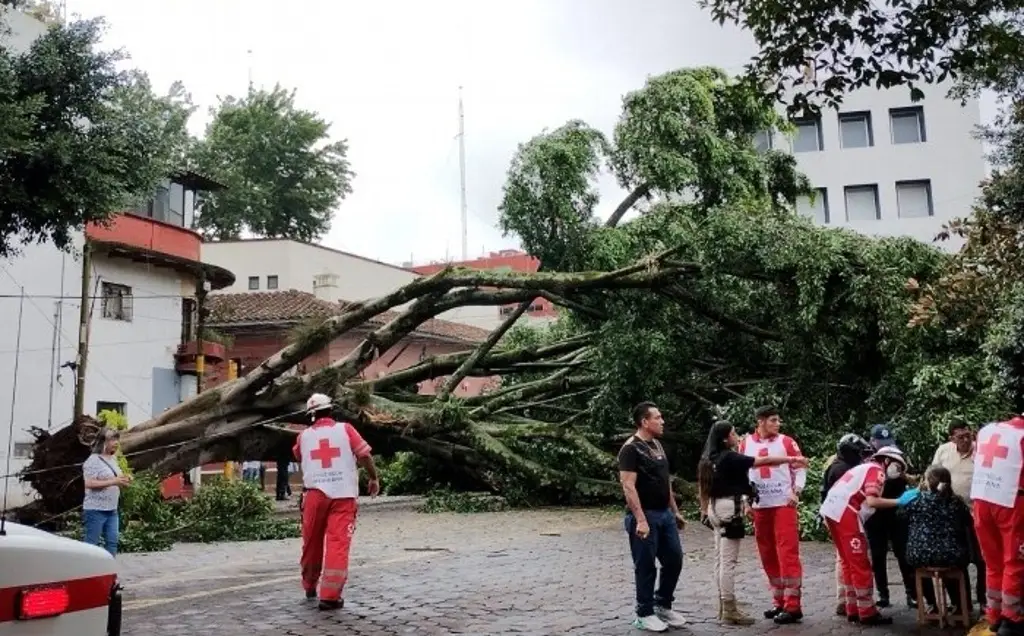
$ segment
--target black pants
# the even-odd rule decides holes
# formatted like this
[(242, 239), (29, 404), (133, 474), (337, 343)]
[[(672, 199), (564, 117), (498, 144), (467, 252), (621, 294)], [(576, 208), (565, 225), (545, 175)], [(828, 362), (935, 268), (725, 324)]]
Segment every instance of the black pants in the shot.
[[(987, 603), (986, 596), (986, 568), (982, 556), (976, 533), (972, 524), (968, 530), (968, 538), (970, 561), (977, 567), (977, 579), (975, 582), (975, 589), (976, 605), (979, 609), (984, 607)], [(965, 567), (965, 579), (968, 589), (970, 589), (970, 580), (968, 571)]]
[(904, 588), (908, 599), (917, 598), (914, 579), (915, 571), (906, 563), (907, 531), (906, 524), (901, 522), (896, 517), (894, 509), (877, 510), (864, 525), (868, 540), (874, 579), (880, 600), (888, 601), (890, 597), (887, 564), (887, 556), (890, 546), (895, 557), (900, 571)]
[(277, 461), (276, 489), (276, 500), (285, 500), (288, 495), (290, 495), (289, 470), (290, 461)]

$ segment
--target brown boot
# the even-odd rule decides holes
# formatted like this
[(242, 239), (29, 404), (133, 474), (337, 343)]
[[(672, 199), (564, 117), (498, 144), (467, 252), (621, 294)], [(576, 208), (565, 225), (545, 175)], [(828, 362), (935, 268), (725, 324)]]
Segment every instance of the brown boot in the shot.
[(745, 614), (738, 609), (735, 600), (724, 600), (719, 602), (722, 609), (720, 618), (722, 622), (728, 625), (743, 626), (749, 626), (754, 624), (755, 620), (751, 617)]

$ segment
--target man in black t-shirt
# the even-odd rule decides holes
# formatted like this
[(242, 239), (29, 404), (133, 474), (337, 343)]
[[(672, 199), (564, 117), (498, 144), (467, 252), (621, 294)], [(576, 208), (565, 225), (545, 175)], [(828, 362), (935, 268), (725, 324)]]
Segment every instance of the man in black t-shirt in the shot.
[[(636, 618), (632, 625), (639, 629), (658, 632), (685, 625), (683, 616), (672, 609), (674, 593), (682, 568), (682, 549), (679, 532), (685, 522), (678, 509), (671, 487), (669, 464), (663, 448), (657, 438), (662, 437), (664, 425), (662, 415), (654, 404), (645, 401), (632, 409), (636, 433), (627, 440), (618, 454), (619, 470), (628, 509), (625, 520), (634, 566), (636, 593)], [(658, 561), (661, 565), (660, 582), (655, 591)]]

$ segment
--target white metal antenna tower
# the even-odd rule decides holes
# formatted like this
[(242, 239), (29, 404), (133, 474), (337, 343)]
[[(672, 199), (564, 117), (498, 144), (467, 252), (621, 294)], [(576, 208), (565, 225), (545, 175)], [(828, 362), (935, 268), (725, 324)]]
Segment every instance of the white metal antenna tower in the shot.
[(462, 85), (459, 88), (459, 102), (458, 106), (459, 124), (459, 157), (460, 179), (460, 197), (461, 231), (462, 260), (468, 260), (468, 208), (466, 190), (466, 174), (465, 141), (464, 110), (462, 94)]

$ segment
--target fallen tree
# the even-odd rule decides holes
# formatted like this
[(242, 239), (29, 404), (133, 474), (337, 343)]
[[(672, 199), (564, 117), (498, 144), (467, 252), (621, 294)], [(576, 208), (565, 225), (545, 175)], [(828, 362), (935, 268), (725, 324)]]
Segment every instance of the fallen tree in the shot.
[[(164, 476), (222, 460), (273, 459), (289, 450), (295, 435), (281, 423), (305, 421), (302, 404), (313, 391), (333, 395), (338, 416), (352, 421), (380, 454), (408, 451), (430, 458), (459, 474), (462, 483), (538, 503), (573, 503), (620, 498), (613, 453), (629, 432), (628, 411), (635, 402), (654, 399), (666, 414), (667, 442), (677, 473), (691, 473), (708, 425), (722, 415), (743, 426), (756, 406), (769, 400), (785, 407), (786, 425), (808, 451), (833, 446), (838, 431), (861, 430), (878, 421), (923, 416), (917, 370), (977, 345), (954, 334), (907, 326), (912, 300), (907, 280), (927, 285), (938, 277), (947, 258), (935, 249), (909, 239), (874, 240), (848, 231), (819, 228), (791, 212), (796, 197), (809, 190), (788, 154), (754, 149), (756, 132), (781, 123), (771, 103), (714, 69), (694, 69), (661, 75), (627, 98), (614, 143), (576, 121), (524, 143), (511, 165), (502, 206), (502, 225), (541, 259), (542, 271), (534, 274), (448, 268), (377, 299), (351, 305), (303, 331), (294, 342), (239, 379), (214, 387), (123, 434), (121, 444), (133, 468)], [(471, 351), (435, 357), (379, 378), (363, 379), (361, 372), (431, 318), (458, 307), (519, 306), (492, 335)], [(41, 433), (24, 479), (35, 487), (48, 511), (55, 514), (81, 503), (77, 464), (87, 455), (88, 421), (49, 436)], [(608, 222), (595, 219), (597, 173), (607, 157), (629, 193)], [(286, 375), (307, 357), (354, 329), (367, 334), (355, 348), (323, 369), (302, 376)], [(557, 323), (543, 331), (510, 327), (538, 295), (564, 309)], [(467, 376), (501, 376), (500, 386), (480, 396), (457, 398), (451, 392)], [(420, 395), (418, 384), (443, 378), (436, 396)], [(682, 203), (651, 203), (648, 199), (693, 193)], [(622, 221), (639, 206), (640, 216)]]

